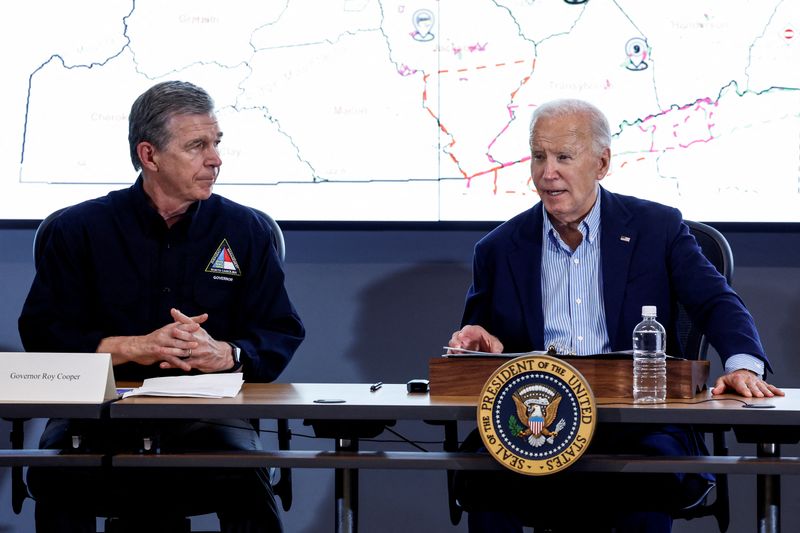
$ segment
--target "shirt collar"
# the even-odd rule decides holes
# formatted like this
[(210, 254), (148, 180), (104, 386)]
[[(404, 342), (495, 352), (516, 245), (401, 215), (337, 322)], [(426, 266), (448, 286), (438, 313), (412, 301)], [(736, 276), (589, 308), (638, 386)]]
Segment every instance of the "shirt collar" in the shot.
[[(145, 229), (151, 232), (163, 233), (168, 231), (167, 225), (161, 216), (153, 206), (143, 186), (143, 176), (140, 174), (131, 188), (133, 192), (134, 204), (134, 208)], [(188, 209), (183, 219), (171, 228), (186, 231), (192, 226), (202, 202), (196, 200)]]

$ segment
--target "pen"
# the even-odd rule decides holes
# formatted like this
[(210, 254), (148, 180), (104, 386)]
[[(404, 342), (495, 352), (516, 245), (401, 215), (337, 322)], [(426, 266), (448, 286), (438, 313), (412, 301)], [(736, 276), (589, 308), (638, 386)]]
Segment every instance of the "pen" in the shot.
[(378, 390), (382, 387), (383, 383), (379, 381), (375, 383), (370, 386), (370, 391), (373, 392), (377, 391)]

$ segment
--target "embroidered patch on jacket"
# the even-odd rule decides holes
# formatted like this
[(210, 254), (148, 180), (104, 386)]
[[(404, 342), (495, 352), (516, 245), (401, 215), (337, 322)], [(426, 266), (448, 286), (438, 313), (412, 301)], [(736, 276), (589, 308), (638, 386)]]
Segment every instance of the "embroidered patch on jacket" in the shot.
[(587, 381), (576, 369), (564, 361), (544, 355), (518, 357), (499, 367), (487, 380), (482, 390), (477, 411), (477, 418), (479, 433), (489, 453), (505, 467), (518, 473), (535, 476), (553, 474), (575, 463), (587, 448), (591, 440), (596, 422), (596, 410), (594, 397)]
[(226, 239), (223, 240), (214, 253), (205, 271), (211, 273), (238, 276), (242, 275), (239, 265)]

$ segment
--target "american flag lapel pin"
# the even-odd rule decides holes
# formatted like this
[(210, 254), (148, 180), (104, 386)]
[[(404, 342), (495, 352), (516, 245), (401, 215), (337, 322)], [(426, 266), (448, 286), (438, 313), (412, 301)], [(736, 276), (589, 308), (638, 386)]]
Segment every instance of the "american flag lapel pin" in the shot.
[(630, 242), (631, 238), (629, 236), (623, 235), (621, 237), (620, 235), (620, 240), (626, 243)]

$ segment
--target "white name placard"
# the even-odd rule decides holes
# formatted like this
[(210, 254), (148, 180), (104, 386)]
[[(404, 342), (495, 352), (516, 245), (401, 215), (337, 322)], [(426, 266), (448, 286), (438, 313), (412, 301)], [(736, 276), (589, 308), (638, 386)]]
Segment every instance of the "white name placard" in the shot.
[(32, 353), (0, 352), (0, 401), (26, 402), (97, 403), (116, 398), (116, 391), (110, 353)]

